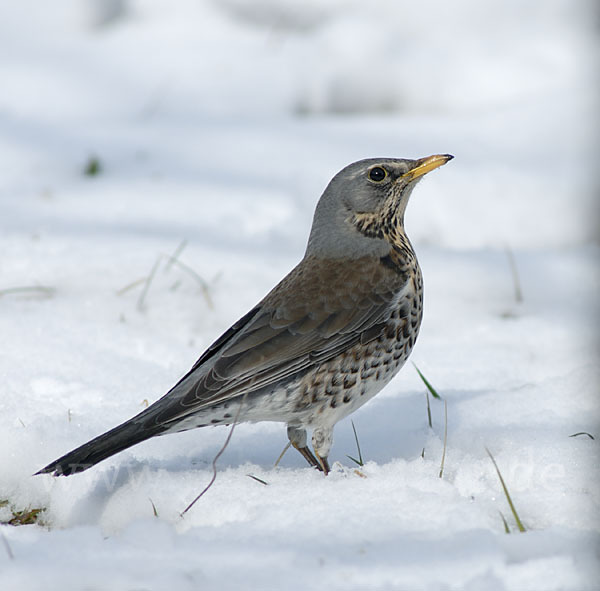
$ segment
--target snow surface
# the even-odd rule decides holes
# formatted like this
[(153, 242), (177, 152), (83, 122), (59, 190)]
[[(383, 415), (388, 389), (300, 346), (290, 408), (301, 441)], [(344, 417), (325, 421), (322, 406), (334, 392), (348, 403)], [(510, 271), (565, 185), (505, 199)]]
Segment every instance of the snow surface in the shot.
[[(43, 525), (0, 526), (0, 589), (203, 589), (594, 590), (600, 588), (598, 292), (598, 76), (597, 13), (592, 2), (565, 0), (420, 2), (332, 0), (110, 1), (22, 1), (3, 5), (0, 21), (0, 231), (0, 311), (1, 357), (0, 497), (17, 510), (44, 506)], [(334, 471), (326, 478), (305, 466), (299, 454), (288, 452), (277, 469), (272, 466), (286, 442), (284, 425), (239, 425), (222, 459), (214, 487), (182, 518), (180, 513), (211, 479), (211, 462), (227, 436), (226, 428), (206, 429), (156, 439), (132, 448), (77, 476), (57, 479), (31, 474), (58, 456), (129, 417), (165, 392), (221, 332), (259, 300), (302, 256), (315, 203), (331, 176), (350, 161), (373, 156), (417, 157), (449, 151), (457, 158), (420, 184), (408, 209), (407, 225), (426, 278), (425, 319), (413, 359), (448, 403), (448, 440), (443, 478), (439, 478), (444, 432), (444, 404), (432, 399), (433, 429), (428, 428), (423, 385), (410, 363), (379, 396), (353, 416), (366, 464), (358, 474), (348, 456), (357, 454), (349, 419), (338, 424), (332, 456)], [(485, 447), (494, 454), (528, 532), (519, 534)], [(507, 248), (515, 259), (523, 297), (518, 303)], [(87, 177), (82, 172), (92, 155), (102, 164), (99, 176)], [(146, 295), (138, 280), (148, 276), (157, 260), (160, 264)], [(167, 258), (185, 239), (179, 265), (167, 265)], [(500, 511), (514, 533), (505, 535)], [(0, 521), (10, 518), (10, 507), (2, 507)]]

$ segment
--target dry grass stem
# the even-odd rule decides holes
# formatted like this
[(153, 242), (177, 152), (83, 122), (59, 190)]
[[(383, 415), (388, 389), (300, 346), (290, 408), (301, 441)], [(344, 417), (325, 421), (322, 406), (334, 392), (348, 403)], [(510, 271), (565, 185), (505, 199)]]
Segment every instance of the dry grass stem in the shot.
[(277, 467), (283, 457), (288, 450), (291, 446), (291, 442), (289, 440), (288, 442), (278, 457), (274, 465), (274, 467)]
[(226, 449), (230, 441), (240, 415), (241, 410), (245, 400), (245, 396), (238, 408), (227, 437), (222, 447), (213, 459), (212, 464), (213, 475), (209, 483), (198, 495), (184, 510), (181, 514), (182, 518), (204, 494), (211, 488), (215, 481), (217, 476), (217, 462)]

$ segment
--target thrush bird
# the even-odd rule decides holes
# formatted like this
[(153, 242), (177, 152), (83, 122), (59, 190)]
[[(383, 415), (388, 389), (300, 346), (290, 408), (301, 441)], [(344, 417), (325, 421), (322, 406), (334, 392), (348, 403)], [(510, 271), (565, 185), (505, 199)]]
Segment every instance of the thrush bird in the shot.
[[(404, 214), (412, 190), (423, 175), (449, 161), (452, 155), (436, 155), (420, 159), (367, 159), (348, 165), (331, 180), (317, 205), (304, 258), (268, 295), (213, 343), (186, 374), (168, 393), (136, 416), (61, 457), (38, 472), (65, 475), (80, 472), (121, 451), (154, 436), (207, 426), (246, 421), (276, 421), (286, 423), (288, 438), (311, 465), (327, 473), (334, 425), (376, 395), (402, 367), (414, 346), (422, 319), (423, 288), (420, 267), (404, 228)], [(312, 453), (307, 443), (307, 429), (312, 429)]]

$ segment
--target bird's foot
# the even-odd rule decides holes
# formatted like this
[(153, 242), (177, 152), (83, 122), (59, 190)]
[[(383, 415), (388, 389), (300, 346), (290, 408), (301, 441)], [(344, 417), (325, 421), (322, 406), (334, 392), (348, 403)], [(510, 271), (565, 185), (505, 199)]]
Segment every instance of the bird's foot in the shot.
[(320, 471), (324, 472), (325, 476), (329, 473), (330, 469), (327, 458), (322, 458), (317, 455), (316, 457), (307, 446), (302, 447), (298, 447), (294, 446), (307, 461), (310, 465), (316, 468)]

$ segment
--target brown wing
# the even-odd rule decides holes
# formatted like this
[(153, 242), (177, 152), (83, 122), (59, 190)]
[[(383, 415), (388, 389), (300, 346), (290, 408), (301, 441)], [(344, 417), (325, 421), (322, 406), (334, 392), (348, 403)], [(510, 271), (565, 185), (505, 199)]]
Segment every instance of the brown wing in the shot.
[(255, 308), (235, 324), (204, 353), (185, 377), (164, 397), (156, 403), (155, 421), (162, 423), (176, 421), (206, 407), (250, 393), (284, 380), (332, 358), (361, 341), (365, 343), (378, 337), (384, 329), (391, 312), (391, 304), (404, 284), (398, 274), (391, 271), (374, 258), (356, 260), (350, 267), (347, 262), (304, 260)]

